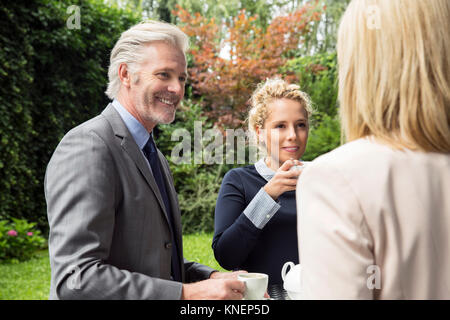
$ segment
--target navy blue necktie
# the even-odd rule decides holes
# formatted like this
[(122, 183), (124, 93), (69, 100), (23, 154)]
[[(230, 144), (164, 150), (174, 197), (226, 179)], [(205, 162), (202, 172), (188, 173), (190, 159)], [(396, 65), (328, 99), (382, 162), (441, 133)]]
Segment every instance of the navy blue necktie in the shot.
[(181, 282), (182, 281), (181, 276), (180, 269), (181, 271), (181, 265), (179, 260), (177, 247), (178, 247), (175, 237), (174, 228), (174, 223), (173, 216), (169, 199), (161, 169), (160, 163), (157, 150), (153, 138), (151, 134), (149, 138), (143, 149), (144, 154), (148, 160), (150, 164), (155, 180), (157, 184), (165, 206), (166, 211), (168, 215), (172, 241), (172, 274), (173, 280)]

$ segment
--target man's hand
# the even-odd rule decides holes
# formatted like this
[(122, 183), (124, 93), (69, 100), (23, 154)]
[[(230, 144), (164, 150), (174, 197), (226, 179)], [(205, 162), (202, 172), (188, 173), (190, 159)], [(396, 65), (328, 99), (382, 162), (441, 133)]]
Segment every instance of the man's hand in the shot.
[[(182, 300), (242, 300), (245, 289), (245, 283), (237, 280), (237, 275), (248, 272), (240, 269), (239, 271), (229, 272), (212, 272), (209, 280), (202, 281), (192, 284), (183, 284)], [(264, 298), (271, 298), (266, 291)]]
[(216, 271), (212, 273), (211, 272), (210, 279), (237, 279), (238, 274), (247, 273), (247, 271), (243, 270), (237, 270), (239, 271), (229, 272), (220, 272)]
[(190, 284), (183, 284), (182, 294), (181, 299), (184, 300), (242, 300), (245, 289), (245, 284), (237, 279), (225, 279), (210, 279)]
[(218, 271), (211, 273), (209, 280), (201, 281), (196, 283), (183, 285), (182, 299), (191, 300), (201, 300), (206, 299), (211, 300), (215, 299), (226, 300), (242, 300), (245, 289), (245, 284), (237, 279), (237, 276), (242, 273), (246, 273), (248, 271), (240, 270), (241, 271), (229, 272), (218, 272)]

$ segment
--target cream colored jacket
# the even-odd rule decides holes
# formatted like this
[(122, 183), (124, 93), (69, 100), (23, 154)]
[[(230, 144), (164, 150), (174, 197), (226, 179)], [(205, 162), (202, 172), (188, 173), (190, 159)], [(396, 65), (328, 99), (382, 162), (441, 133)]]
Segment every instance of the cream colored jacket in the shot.
[(348, 143), (327, 154), (316, 159), (305, 168), (299, 179), (297, 190), (298, 233), (300, 260), (302, 266), (301, 289), (304, 299), (450, 299), (450, 154), (427, 153), (395, 150), (366, 138)]

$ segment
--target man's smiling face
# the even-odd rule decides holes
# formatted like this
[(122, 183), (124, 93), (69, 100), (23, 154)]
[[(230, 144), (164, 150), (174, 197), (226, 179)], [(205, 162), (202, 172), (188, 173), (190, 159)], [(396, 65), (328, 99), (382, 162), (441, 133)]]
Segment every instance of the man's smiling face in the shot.
[(184, 95), (185, 89), (185, 84), (187, 76), (185, 55), (181, 50), (170, 44), (163, 42), (154, 42), (146, 47), (143, 52), (146, 58), (144, 62), (140, 65), (140, 68), (135, 77), (137, 76), (137, 82), (133, 81), (130, 90), (130, 95), (133, 100), (134, 108), (137, 112), (142, 120), (155, 125), (159, 123), (168, 124), (174, 120), (176, 109)]

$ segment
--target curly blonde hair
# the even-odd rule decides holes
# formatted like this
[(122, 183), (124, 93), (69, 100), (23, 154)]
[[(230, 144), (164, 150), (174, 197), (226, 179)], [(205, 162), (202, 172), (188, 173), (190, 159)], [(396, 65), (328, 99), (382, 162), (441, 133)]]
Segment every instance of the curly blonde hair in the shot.
[(299, 102), (305, 111), (308, 120), (313, 112), (312, 103), (309, 96), (305, 92), (301, 91), (299, 86), (294, 84), (290, 84), (281, 79), (276, 78), (274, 79), (268, 79), (263, 83), (258, 84), (257, 88), (253, 93), (250, 99), (250, 106), (249, 115), (247, 120), (249, 125), (249, 130), (255, 140), (258, 141), (256, 133), (256, 128), (260, 129), (264, 127), (264, 124), (269, 114), (268, 109), (268, 104), (277, 99), (288, 99)]

